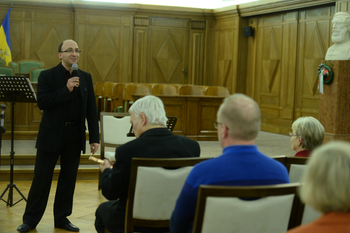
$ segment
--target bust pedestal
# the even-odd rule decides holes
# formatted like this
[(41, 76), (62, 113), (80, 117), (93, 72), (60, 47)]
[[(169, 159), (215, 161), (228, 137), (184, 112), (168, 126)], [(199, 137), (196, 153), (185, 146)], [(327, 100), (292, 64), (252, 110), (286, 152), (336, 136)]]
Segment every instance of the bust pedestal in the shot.
[(319, 94), (319, 120), (324, 127), (326, 132), (325, 137), (324, 143), (333, 140), (341, 140), (350, 141), (350, 61), (342, 60), (333, 61), (333, 69), (334, 77), (333, 82), (329, 85), (324, 85), (324, 94)]

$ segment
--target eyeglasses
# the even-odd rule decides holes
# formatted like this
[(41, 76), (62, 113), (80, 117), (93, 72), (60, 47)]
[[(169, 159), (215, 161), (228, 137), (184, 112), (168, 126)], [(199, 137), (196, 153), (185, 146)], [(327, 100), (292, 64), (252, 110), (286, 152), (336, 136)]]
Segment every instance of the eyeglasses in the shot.
[(219, 123), (221, 122), (214, 121), (214, 128), (217, 129), (218, 129), (218, 126), (221, 125), (225, 125), (225, 126), (228, 131), (229, 128), (223, 123)]
[(73, 50), (74, 49), (68, 49), (64, 51), (59, 51), (63, 53), (64, 52), (70, 53), (74, 53), (75, 52), (77, 54), (81, 53), (81, 50), (77, 49)]
[(289, 132), (289, 136), (291, 137), (295, 136), (299, 136), (300, 135), (296, 135), (291, 132)]

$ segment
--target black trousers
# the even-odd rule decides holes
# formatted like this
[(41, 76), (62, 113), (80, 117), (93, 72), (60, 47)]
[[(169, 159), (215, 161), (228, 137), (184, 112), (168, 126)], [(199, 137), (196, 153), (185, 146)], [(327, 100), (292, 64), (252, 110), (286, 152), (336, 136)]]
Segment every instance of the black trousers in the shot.
[(41, 150), (37, 150), (36, 160), (32, 184), (29, 193), (26, 207), (22, 222), (34, 227), (39, 223), (44, 213), (46, 208), (51, 186), (54, 169), (59, 157), (61, 169), (57, 185), (54, 204), (54, 226), (66, 224), (70, 221), (66, 217), (72, 214), (73, 201), (77, 172), (79, 165), (81, 149), (80, 147), (79, 128), (78, 124), (64, 127), (64, 131), (59, 151), (56, 153), (50, 153)]

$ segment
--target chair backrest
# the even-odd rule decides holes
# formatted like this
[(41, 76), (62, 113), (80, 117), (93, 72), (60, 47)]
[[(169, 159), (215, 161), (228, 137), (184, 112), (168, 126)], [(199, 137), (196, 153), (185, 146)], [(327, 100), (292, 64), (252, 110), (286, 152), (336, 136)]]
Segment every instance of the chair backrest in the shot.
[(0, 66), (0, 75), (10, 76), (14, 76), (15, 74), (15, 69), (13, 67), (5, 66)]
[(226, 87), (216, 86), (209, 86), (205, 91), (205, 95), (207, 96), (211, 96), (226, 97), (230, 95), (229, 91)]
[(6, 66), (6, 61), (1, 59), (0, 60), (0, 66)]
[(157, 159), (133, 158), (132, 162), (128, 195), (126, 211), (125, 230), (126, 233), (132, 233), (134, 226), (163, 227), (169, 227), (170, 218), (176, 201), (184, 183), (189, 173), (194, 165), (207, 159), (209, 159), (208, 158), (196, 158), (187, 158)]
[(103, 87), (102, 94), (102, 98), (104, 103), (104, 107), (102, 109), (107, 112), (113, 112), (115, 107), (114, 104), (115, 102), (113, 101), (114, 95), (114, 89), (117, 84), (118, 83), (110, 82), (106, 82)]
[(152, 95), (178, 95), (178, 94), (177, 90), (175, 86), (171, 84), (157, 84), (153, 86), (151, 92)]
[(18, 73), (25, 74), (25, 73), (29, 73), (30, 69), (38, 67), (44, 67), (44, 62), (35, 60), (21, 60), (17, 62), (17, 65)]
[(101, 148), (100, 146), (101, 154), (101, 158), (107, 158), (114, 161), (114, 152), (111, 154), (106, 152), (105, 147), (112, 147), (114, 148), (125, 143), (135, 139), (135, 137), (128, 137), (127, 134), (131, 126), (130, 119), (130, 114), (126, 113), (100, 112), (101, 128)]
[(204, 91), (202, 87), (201, 86), (191, 85), (184, 85), (179, 88), (179, 95), (191, 95), (202, 96), (204, 95)]
[[(286, 166), (289, 172), (289, 176), (290, 182), (301, 182), (302, 178), (307, 166), (306, 164), (308, 160), (308, 157), (297, 157), (293, 156), (291, 157), (286, 157)], [(303, 209), (300, 212), (297, 221), (301, 222), (302, 225), (307, 224), (312, 222), (321, 216), (322, 213), (318, 212), (308, 205), (305, 205)]]
[[(127, 85), (124, 83), (119, 83), (114, 87), (113, 92), (114, 104), (115, 108), (116, 108), (122, 112), (126, 112), (126, 110), (123, 105), (123, 93), (124, 87)], [(116, 112), (118, 112), (117, 110)]]
[(290, 182), (300, 182), (305, 169), (308, 158), (306, 157), (301, 157), (290, 156), (286, 157), (286, 166), (289, 173)]
[(17, 63), (13, 61), (12, 61), (10, 62), (9, 62), (8, 66), (12, 67), (16, 70), (14, 71), (17, 72)]
[(201, 185), (199, 189), (196, 212), (193, 228), (193, 233), (233, 232), (238, 233), (244, 232), (245, 233), (255, 232), (264, 233), (275, 233), (284, 232), (291, 228), (295, 227), (295, 219), (296, 213), (302, 204), (296, 193), (300, 183), (293, 183), (291, 184), (270, 185), (262, 186), (245, 186), (241, 187), (227, 186), (217, 186)]
[(288, 158), (284, 155), (278, 155), (274, 156), (268, 156), (280, 162), (285, 166), (286, 166), (286, 158)]
[(38, 78), (41, 72), (42, 71), (47, 69), (48, 68), (41, 67), (38, 67), (30, 69), (29, 74), (30, 81), (33, 83), (37, 83), (38, 82)]
[(123, 92), (123, 100), (126, 101), (134, 101), (133, 97), (131, 96), (134, 94), (145, 95), (149, 95), (151, 92), (151, 88), (149, 85), (145, 84), (141, 84), (131, 83), (133, 84), (129, 84), (125, 85)]

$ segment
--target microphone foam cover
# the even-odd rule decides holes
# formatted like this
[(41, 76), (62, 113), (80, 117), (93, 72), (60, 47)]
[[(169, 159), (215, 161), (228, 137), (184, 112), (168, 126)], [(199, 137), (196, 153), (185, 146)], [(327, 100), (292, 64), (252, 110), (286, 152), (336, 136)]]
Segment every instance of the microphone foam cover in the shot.
[(77, 64), (73, 64), (72, 67), (73, 70), (78, 70), (78, 65)]

